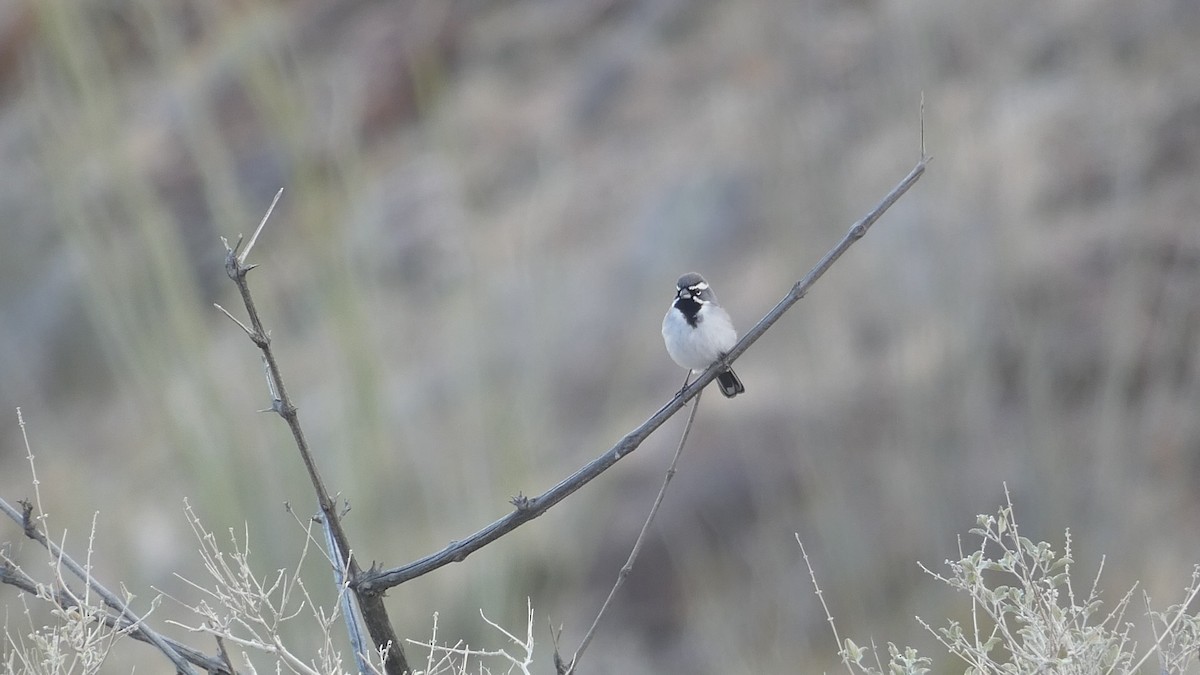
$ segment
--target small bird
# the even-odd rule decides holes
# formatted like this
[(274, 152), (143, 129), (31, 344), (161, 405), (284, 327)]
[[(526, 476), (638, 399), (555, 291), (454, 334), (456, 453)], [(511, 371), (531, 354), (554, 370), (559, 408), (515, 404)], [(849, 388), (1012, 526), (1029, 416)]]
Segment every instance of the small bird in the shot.
[[(701, 372), (726, 355), (737, 343), (737, 334), (727, 312), (718, 304), (715, 294), (701, 275), (693, 272), (681, 276), (677, 282), (676, 296), (663, 321), (662, 332), (668, 353), (677, 364), (695, 373)], [(730, 398), (744, 392), (744, 386), (732, 369), (726, 368), (719, 372), (716, 379), (723, 395)]]

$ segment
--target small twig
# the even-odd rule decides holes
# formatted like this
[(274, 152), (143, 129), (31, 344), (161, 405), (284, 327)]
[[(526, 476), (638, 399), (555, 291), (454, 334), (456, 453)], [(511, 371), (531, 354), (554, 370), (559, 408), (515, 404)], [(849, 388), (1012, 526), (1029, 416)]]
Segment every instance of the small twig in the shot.
[(925, 96), (922, 90), (920, 98), (920, 150), (922, 158), (928, 159), (928, 155), (926, 154), (925, 135), (924, 113), (925, 107)]
[[(348, 574), (366, 627), (375, 645), (385, 656), (385, 671), (390, 675), (399, 675), (410, 670), (380, 594), (361, 591), (353, 581), (362, 575), (362, 570), (351, 553), (352, 549), (336, 509), (336, 505), (319, 472), (298, 419), (298, 411), (288, 395), (280, 369), (271, 345), (270, 336), (263, 325), (254, 303), (247, 281), (247, 273), (256, 266), (245, 264), (246, 257), (265, 225), (281, 195), (282, 191), (277, 192), (273, 201), (245, 249), (241, 250), (241, 236), (232, 246), (222, 237), (226, 250), (225, 266), (227, 274), (236, 285), (242, 298), (250, 323), (249, 337), (262, 352), (272, 401), (271, 409), (282, 417), (290, 429), (317, 498), (321, 514), (335, 543), (340, 559), (336, 561)], [(346, 622), (355, 621), (353, 613), (347, 613)]]
[(369, 571), (357, 578), (356, 587), (367, 594), (380, 594), (388, 589), (430, 572), (447, 564), (464, 560), (467, 556), (542, 514), (604, 472), (622, 458), (635, 450), (657, 429), (680, 410), (718, 375), (718, 371), (732, 363), (764, 334), (792, 306), (801, 299), (823, 274), (924, 174), (929, 158), (924, 155), (903, 180), (893, 188), (875, 208), (853, 225), (840, 242), (824, 256), (810, 272), (792, 287), (785, 297), (744, 336), (722, 361), (715, 363), (698, 376), (696, 380), (634, 430), (630, 432), (606, 452), (539, 496), (522, 500), (521, 507), (463, 539), (453, 541), (439, 551), (395, 568)]
[(850, 664), (844, 645), (841, 641), (834, 619), (828, 606), (823, 596), (823, 592), (819, 587), (812, 565), (798, 533), (796, 533), (795, 538), (802, 552), (802, 556), (808, 569), (815, 593), (822, 606), (838, 647), (839, 654), (842, 658), (843, 663), (849, 672), (853, 675), (854, 671)]
[(1200, 594), (1200, 582), (1197, 581), (1198, 573), (1194, 569), (1192, 583), (1187, 590), (1187, 595), (1184, 600), (1179, 606), (1175, 615), (1164, 628), (1162, 634), (1157, 636), (1156, 640), (1138, 662), (1133, 665), (1129, 671), (1136, 673), (1147, 660), (1155, 653), (1159, 651), (1165, 638), (1172, 633), (1175, 627), (1187, 614), (1187, 610)]
[(553, 650), (553, 657), (556, 673), (563, 673), (569, 665), (562, 661), (559, 646), (559, 641), (563, 628), (561, 624), (556, 628), (548, 617), (548, 625), (550, 633)]
[(225, 314), (228, 318), (234, 322), (249, 336), (253, 337), (254, 333), (251, 329), (234, 316), (227, 310), (219, 304), (213, 302), (213, 306)]
[(268, 220), (272, 214), (283, 193), (282, 186), (275, 195), (270, 205), (252, 236), (249, 242), (239, 256), (238, 263), (244, 265), (246, 259), (253, 248), (259, 236)]
[(562, 669), (560, 656), (555, 653), (555, 662), (560, 675), (571, 675), (577, 666), (581, 657), (592, 640), (602, 619), (619, 589), (632, 570), (638, 556), (645, 541), (648, 530), (660, 507), (667, 489), (677, 470), (677, 466), (695, 419), (702, 392), (699, 392), (693, 400), (692, 407), (676, 450), (659, 491), (633, 546), (627, 561), (620, 570), (614, 584), (566, 669)]

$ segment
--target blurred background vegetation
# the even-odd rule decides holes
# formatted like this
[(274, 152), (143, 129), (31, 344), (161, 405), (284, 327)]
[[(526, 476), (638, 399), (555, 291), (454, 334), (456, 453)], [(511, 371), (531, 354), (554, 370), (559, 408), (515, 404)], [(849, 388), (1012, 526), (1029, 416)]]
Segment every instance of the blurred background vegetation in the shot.
[[(428, 553), (507, 513), (510, 495), (539, 493), (601, 452), (670, 397), (682, 377), (662, 348), (658, 326), (680, 272), (702, 270), (744, 330), (918, 160), (918, 105), (923, 91), (931, 171), (737, 367), (749, 392), (733, 402), (709, 395), (647, 550), (588, 656), (598, 673), (814, 672), (836, 668), (835, 648), (792, 535), (802, 536), (843, 636), (937, 649), (912, 618), (963, 617), (968, 609), (917, 569), (956, 555), (956, 536), (1001, 504), (1006, 480), (1028, 537), (1057, 541), (1069, 526), (1085, 578), (1107, 553), (1105, 585), (1113, 602), (1138, 578), (1160, 607), (1177, 600), (1200, 553), (1200, 414), (1200, 4), (1193, 1), (683, 0), (462, 1), (4, 0), (0, 8), (0, 494), (12, 501), (32, 494), (14, 408), (24, 409), (52, 528), (66, 528), (68, 550), (83, 552), (93, 511), (100, 512), (95, 572), (149, 599), (152, 586), (190, 597), (173, 572), (200, 577), (182, 498), (218, 533), (248, 521), (254, 559), (267, 571), (295, 561), (302, 539), (283, 502), (304, 513), (314, 502), (285, 426), (271, 415), (257, 350), (211, 303), (241, 314), (218, 237), (251, 232), (279, 186), (285, 197), (254, 252), (253, 289), (329, 485), (352, 503), (347, 525), (360, 557), (393, 566)], [(557, 509), (465, 561), (391, 591), (388, 602), (401, 635), (424, 639), (438, 610), (443, 639), (493, 640), (477, 613), (519, 629), (530, 596), (549, 669), (546, 619), (565, 626), (564, 647), (573, 649), (617, 573), (665, 469), (679, 427), (673, 425)], [(109, 667), (162, 671), (162, 657), (130, 644)], [(314, 562), (309, 587), (322, 593), (326, 570)]]

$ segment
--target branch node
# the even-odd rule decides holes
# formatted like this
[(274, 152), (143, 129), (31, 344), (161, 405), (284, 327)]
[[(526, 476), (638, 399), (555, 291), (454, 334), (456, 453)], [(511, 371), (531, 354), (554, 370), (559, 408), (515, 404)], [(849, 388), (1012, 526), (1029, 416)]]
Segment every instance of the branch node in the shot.
[(533, 500), (521, 493), (519, 493), (508, 501), (515, 507), (518, 512), (523, 512), (532, 510)]
[(226, 249), (225, 268), (228, 277), (236, 282), (242, 281), (245, 276), (246, 270), (241, 264), (238, 254), (240, 248), (244, 237), (240, 233), (232, 248), (224, 237), (221, 238)]
[(230, 246), (228, 239), (224, 236), (219, 237), (226, 250), (227, 253), (236, 253), (240, 247), (243, 240), (243, 235), (239, 234), (233, 246)]
[(36, 526), (32, 517), (33, 507), (32, 503), (27, 500), (23, 499), (18, 502), (21, 506), (22, 512), (22, 525), (25, 535), (30, 538), (36, 538)]
[(278, 414), (284, 419), (289, 421), (295, 418), (298, 409), (296, 406), (287, 404), (281, 399), (276, 399), (272, 401), (272, 408), (269, 410)]

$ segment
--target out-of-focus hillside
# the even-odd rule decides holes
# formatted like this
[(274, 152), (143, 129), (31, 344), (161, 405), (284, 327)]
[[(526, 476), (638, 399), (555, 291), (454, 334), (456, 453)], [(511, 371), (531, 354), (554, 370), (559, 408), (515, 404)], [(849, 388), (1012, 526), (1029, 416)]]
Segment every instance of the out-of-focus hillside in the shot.
[[(282, 506), (313, 503), (285, 426), (261, 410), (267, 395), (256, 350), (212, 302), (240, 314), (218, 237), (251, 232), (279, 186), (286, 194), (255, 250), (251, 283), (329, 484), (353, 504), (346, 524), (361, 556), (390, 566), (420, 557), (506, 513), (510, 495), (539, 493), (603, 451), (672, 396), (682, 376), (662, 348), (658, 326), (680, 272), (702, 270), (743, 329), (763, 315), (918, 159), (922, 94), (930, 172), (737, 366), (748, 393), (730, 402), (709, 394), (649, 546), (588, 657), (597, 673), (814, 672), (836, 668), (836, 651), (792, 536), (800, 533), (843, 635), (936, 648), (910, 617), (962, 616), (967, 610), (919, 570), (957, 553), (956, 537), (1001, 503), (1007, 481), (1029, 537), (1057, 541), (1068, 527), (1084, 577), (1107, 555), (1104, 597), (1115, 602), (1137, 578), (1161, 607), (1173, 602), (1199, 559), (1200, 414), (1200, 5), (1190, 0), (1003, 2), (832, 0), (578, 0), (574, 2), (7, 0), (0, 16), (0, 495), (12, 502), (32, 490), (14, 407), (23, 407), (52, 527), (68, 528), (68, 549), (83, 550), (93, 511), (100, 510), (96, 573), (148, 598), (150, 586), (188, 593), (171, 573), (199, 574), (181, 498), (218, 533), (249, 520), (254, 555), (265, 570), (288, 565), (303, 541)], [(570, 500), (482, 552), (388, 594), (400, 633), (423, 639), (439, 610), (442, 636), (493, 639), (477, 614), (519, 627), (531, 596), (542, 645), (550, 645), (543, 618), (565, 625), (564, 648), (576, 645), (626, 556), (668, 462), (681, 419)], [(149, 649), (127, 645), (112, 672), (162, 668)]]

